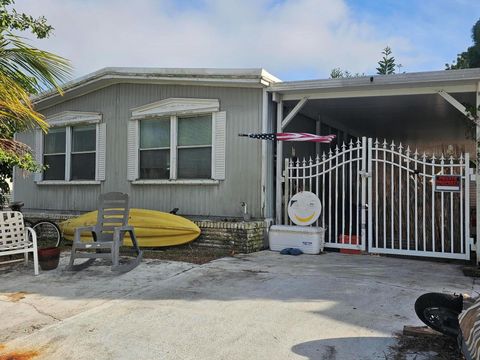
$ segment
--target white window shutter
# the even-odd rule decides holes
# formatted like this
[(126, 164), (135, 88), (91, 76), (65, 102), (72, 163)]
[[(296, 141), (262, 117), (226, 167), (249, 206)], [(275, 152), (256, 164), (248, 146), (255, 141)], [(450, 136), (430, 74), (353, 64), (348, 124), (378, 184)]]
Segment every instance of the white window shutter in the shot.
[(127, 160), (128, 164), (127, 169), (127, 176), (128, 180), (133, 181), (138, 179), (139, 167), (139, 163), (138, 159), (139, 155), (139, 121), (128, 121), (128, 140), (127, 145), (128, 149)]
[[(37, 130), (34, 130), (34, 150), (35, 160), (39, 165), (43, 165), (43, 131), (39, 129), (35, 129)], [(38, 182), (42, 181), (43, 177), (43, 171), (38, 172), (34, 173), (34, 182)]]
[(226, 171), (226, 146), (225, 142), (226, 136), (226, 113), (227, 112), (223, 111), (213, 113), (213, 140), (212, 163), (212, 178), (218, 180), (224, 180)]
[(96, 181), (105, 181), (106, 161), (106, 123), (97, 123), (96, 150)]

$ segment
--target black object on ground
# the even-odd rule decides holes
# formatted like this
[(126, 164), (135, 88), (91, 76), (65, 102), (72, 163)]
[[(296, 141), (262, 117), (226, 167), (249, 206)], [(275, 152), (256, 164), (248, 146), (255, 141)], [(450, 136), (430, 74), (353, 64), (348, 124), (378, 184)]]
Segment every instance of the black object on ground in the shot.
[(301, 250), (297, 248), (286, 248), (282, 250), (281, 249), (280, 254), (285, 255), (293, 255), (295, 256), (303, 254), (302, 250)]
[(458, 317), (463, 308), (463, 297), (460, 295), (454, 295), (439, 293), (426, 293), (418, 298), (415, 303), (415, 311), (420, 320), (433, 329), (440, 332), (445, 335), (453, 337), (457, 337), (459, 333), (459, 324)]
[(463, 273), (465, 276), (474, 277), (480, 277), (480, 267), (478, 266), (467, 266), (462, 268)]

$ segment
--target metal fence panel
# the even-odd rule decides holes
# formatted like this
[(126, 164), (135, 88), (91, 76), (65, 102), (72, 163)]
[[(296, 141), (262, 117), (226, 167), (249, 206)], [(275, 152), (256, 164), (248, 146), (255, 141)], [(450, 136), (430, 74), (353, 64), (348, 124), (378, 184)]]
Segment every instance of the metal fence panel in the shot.
[[(325, 247), (367, 250), (372, 253), (392, 254), (461, 259), (470, 259), (469, 188), (470, 181), (469, 154), (461, 154), (457, 157), (452, 156), (420, 154), (393, 142), (380, 141), (365, 137), (348, 143), (315, 157), (307, 159), (290, 158), (285, 160), (284, 215), (283, 223), (291, 225), (287, 212), (288, 200), (298, 191), (311, 191), (319, 197), (323, 207), (322, 214), (314, 225), (326, 228)], [(456, 175), (460, 177), (460, 192), (435, 192), (434, 180), (436, 175)]]

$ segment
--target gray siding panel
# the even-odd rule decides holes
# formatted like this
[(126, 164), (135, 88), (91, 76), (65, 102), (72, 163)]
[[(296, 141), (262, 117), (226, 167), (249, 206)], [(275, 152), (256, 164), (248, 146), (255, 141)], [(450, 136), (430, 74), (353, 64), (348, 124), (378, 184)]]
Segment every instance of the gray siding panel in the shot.
[[(131, 196), (132, 207), (154, 209), (167, 211), (175, 207), (180, 208), (180, 213), (188, 215), (223, 216), (241, 216), (240, 202), (247, 202), (249, 210), (254, 217), (261, 217), (260, 193), (261, 189), (261, 141), (237, 137), (239, 132), (259, 132), (261, 128), (262, 102), (262, 89), (198, 86), (130, 84), (118, 84), (75, 98), (42, 111), (47, 116), (63, 111), (93, 111), (102, 113), (107, 126), (106, 169), (106, 180), (100, 185), (40, 185), (34, 184), (32, 176), (24, 178), (17, 172), (15, 185), (15, 199), (25, 201), (26, 208), (47, 210), (78, 211), (90, 210), (96, 208), (96, 199), (101, 192), (116, 191), (128, 192)], [(219, 98), (221, 110), (227, 111), (226, 160), (226, 179), (217, 185), (132, 185), (127, 179), (127, 123), (131, 115), (131, 109), (145, 104), (172, 97)], [(19, 134), (19, 140), (23, 140), (28, 144), (33, 145), (33, 137), (29, 134)]]

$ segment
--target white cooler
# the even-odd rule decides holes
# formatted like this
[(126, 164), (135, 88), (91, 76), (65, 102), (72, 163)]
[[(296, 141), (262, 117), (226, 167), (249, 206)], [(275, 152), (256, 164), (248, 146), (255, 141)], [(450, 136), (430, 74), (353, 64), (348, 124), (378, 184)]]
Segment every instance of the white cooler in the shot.
[(320, 227), (295, 226), (279, 225), (271, 225), (269, 232), (269, 246), (272, 251), (280, 251), (286, 248), (297, 248), (308, 254), (319, 254), (324, 248), (324, 239), (325, 229)]

